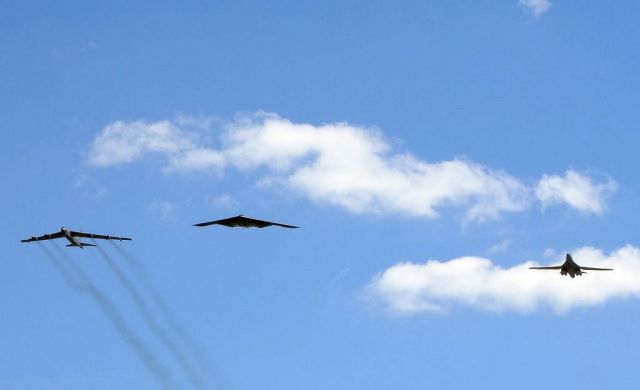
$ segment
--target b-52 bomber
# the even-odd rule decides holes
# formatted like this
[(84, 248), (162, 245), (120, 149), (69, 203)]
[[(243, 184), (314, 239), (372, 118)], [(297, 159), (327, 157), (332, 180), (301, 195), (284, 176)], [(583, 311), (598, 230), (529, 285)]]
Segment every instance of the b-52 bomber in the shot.
[(67, 239), (70, 243), (66, 247), (78, 247), (82, 249), (87, 246), (97, 246), (94, 244), (82, 243), (81, 238), (101, 239), (108, 240), (131, 240), (131, 238), (96, 234), (73, 231), (63, 227), (57, 232), (36, 237), (32, 237), (28, 239), (21, 240), (21, 242), (26, 243), (30, 242), (63, 238)]
[(239, 215), (234, 217), (212, 221), (195, 224), (192, 226), (203, 227), (208, 226), (216, 224), (228, 227), (239, 227), (248, 228), (253, 227), (262, 228), (270, 226), (277, 226), (287, 228), (298, 228), (298, 226), (266, 221), (248, 217), (243, 215)]
[(614, 269), (608, 268), (583, 267), (576, 264), (573, 259), (571, 255), (567, 253), (565, 262), (560, 266), (536, 267), (529, 267), (529, 269), (544, 270), (560, 270), (560, 274), (564, 276), (568, 274), (571, 278), (575, 278), (576, 275), (580, 276), (587, 273), (586, 271), (611, 271)]

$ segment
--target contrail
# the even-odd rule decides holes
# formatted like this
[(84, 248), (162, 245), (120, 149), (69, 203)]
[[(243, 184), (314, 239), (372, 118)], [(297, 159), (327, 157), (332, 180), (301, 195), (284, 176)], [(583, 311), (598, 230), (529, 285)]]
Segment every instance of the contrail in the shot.
[(166, 368), (159, 363), (151, 351), (144, 343), (129, 327), (121, 315), (111, 301), (92, 283), (90, 279), (73, 261), (66, 253), (54, 243), (54, 247), (66, 262), (66, 265), (61, 261), (38, 241), (39, 245), (50, 259), (56, 268), (58, 269), (69, 286), (78, 291), (88, 293), (103, 311), (112, 323), (116, 330), (130, 347), (137, 353), (147, 368), (153, 375), (161, 387), (168, 389), (176, 388)]
[(151, 296), (154, 303), (161, 313), (164, 318), (168, 323), (172, 331), (176, 333), (182, 340), (184, 347), (189, 350), (193, 358), (198, 361), (201, 368), (205, 370), (209, 369), (210, 365), (208, 358), (202, 348), (179, 322), (177, 318), (162, 296), (147, 279), (144, 267), (138, 260), (127, 251), (110, 239), (109, 242), (119, 254), (125, 258), (135, 271), (143, 286)]
[[(125, 288), (139, 309), (142, 316), (149, 329), (155, 334), (170, 352), (181, 366), (190, 382), (198, 389), (202, 389), (203, 385), (202, 380), (197, 372), (186, 357), (169, 336), (158, 323), (152, 314), (137, 288), (122, 271), (105, 251), (101, 247), (96, 244), (96, 248), (105, 260), (112, 271), (117, 277)], [(92, 238), (93, 244), (97, 243)]]

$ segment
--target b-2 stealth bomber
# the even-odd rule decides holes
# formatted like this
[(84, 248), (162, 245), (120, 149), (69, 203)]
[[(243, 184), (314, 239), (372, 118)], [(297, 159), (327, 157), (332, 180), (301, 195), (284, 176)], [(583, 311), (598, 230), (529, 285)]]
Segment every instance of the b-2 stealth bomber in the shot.
[(228, 227), (239, 227), (248, 228), (253, 227), (262, 228), (270, 226), (277, 226), (287, 228), (298, 228), (298, 226), (266, 221), (240, 215), (234, 217), (212, 221), (194, 224), (193, 226), (202, 227), (208, 226), (216, 224)]

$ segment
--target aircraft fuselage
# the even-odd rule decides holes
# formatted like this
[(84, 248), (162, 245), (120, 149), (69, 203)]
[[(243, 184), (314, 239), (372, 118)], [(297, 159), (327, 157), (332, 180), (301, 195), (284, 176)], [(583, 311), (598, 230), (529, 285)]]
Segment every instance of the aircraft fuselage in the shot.
[(80, 247), (78, 248), (84, 249), (80, 239), (72, 236), (67, 228), (63, 227), (62, 226), (61, 231), (64, 235), (64, 237), (71, 243), (68, 246)]
[(575, 278), (576, 275), (581, 276), (583, 272), (580, 267), (580, 266), (576, 264), (573, 260), (571, 256), (568, 255), (565, 261), (562, 266), (561, 271), (560, 270), (561, 275), (566, 275), (568, 274), (571, 278)]

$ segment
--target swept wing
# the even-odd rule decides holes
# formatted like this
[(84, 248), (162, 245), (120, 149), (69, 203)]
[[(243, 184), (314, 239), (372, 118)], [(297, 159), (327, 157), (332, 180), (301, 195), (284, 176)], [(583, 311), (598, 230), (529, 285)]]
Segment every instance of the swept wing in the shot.
[(61, 238), (65, 235), (61, 232), (55, 232), (57, 233), (47, 234), (37, 237), (32, 237), (28, 239), (21, 240), (23, 243), (36, 241), (49, 240), (54, 239)]
[(96, 234), (90, 233), (86, 233), (73, 231), (69, 231), (69, 234), (74, 237), (89, 238), (95, 239), (114, 240), (131, 240), (131, 238), (125, 237), (121, 237), (105, 235)]
[[(562, 266), (548, 266), (546, 267), (529, 267), (529, 269), (547, 270), (558, 270), (562, 269)], [(584, 270), (584, 267), (583, 268)]]
[(591, 267), (587, 267), (581, 266), (580, 268), (581, 270), (598, 271), (611, 271), (614, 269), (608, 268), (603, 268)]

